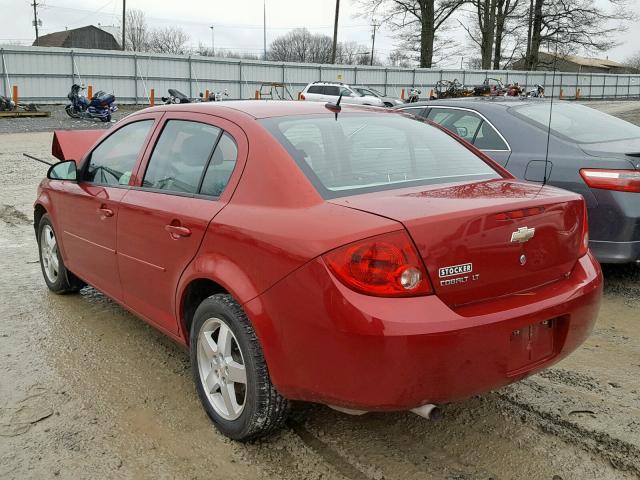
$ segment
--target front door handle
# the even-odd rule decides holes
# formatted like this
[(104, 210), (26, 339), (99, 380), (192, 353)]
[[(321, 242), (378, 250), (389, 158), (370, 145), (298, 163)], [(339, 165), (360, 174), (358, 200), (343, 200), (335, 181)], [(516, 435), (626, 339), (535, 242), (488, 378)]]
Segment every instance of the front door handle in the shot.
[(165, 225), (165, 230), (170, 233), (172, 237), (176, 239), (182, 237), (187, 237), (191, 235), (191, 231), (189, 228), (181, 226), (168, 224), (170, 225)]
[(101, 215), (103, 217), (111, 217), (114, 215), (114, 211), (111, 209), (104, 207), (106, 206), (101, 206), (101, 207), (97, 209), (97, 214)]

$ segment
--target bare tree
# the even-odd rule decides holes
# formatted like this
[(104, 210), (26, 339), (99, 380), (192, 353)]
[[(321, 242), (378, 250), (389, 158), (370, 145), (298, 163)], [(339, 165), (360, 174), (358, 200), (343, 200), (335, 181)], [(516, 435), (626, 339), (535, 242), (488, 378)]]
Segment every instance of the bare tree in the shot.
[(398, 32), (398, 38), (406, 38), (407, 32), (415, 39), (415, 34), (419, 33), (419, 65), (423, 68), (430, 68), (433, 64), (435, 50), (434, 45), (437, 39), (437, 33), (445, 24), (456, 10), (468, 0), (358, 0), (359, 7), (366, 13), (360, 15), (364, 17), (378, 18)]
[(394, 50), (390, 53), (388, 58), (388, 62), (391, 66), (405, 68), (411, 68), (415, 66), (415, 60), (409, 55), (408, 55), (404, 49), (399, 48)]
[[(493, 69), (497, 71), (500, 67), (503, 55), (503, 41), (511, 35), (516, 33), (517, 29), (512, 27), (508, 27), (508, 25), (518, 11), (519, 0), (497, 0), (494, 53), (493, 64)], [(518, 46), (516, 41), (516, 45), (512, 48), (511, 57), (512, 58)]]
[(189, 40), (189, 35), (180, 28), (171, 26), (152, 30), (148, 42), (148, 49), (152, 52), (172, 54), (185, 54), (187, 51), (186, 44)]
[(214, 51), (211, 48), (199, 43), (198, 47), (194, 51), (195, 55), (210, 57), (218, 57), (239, 59), (258, 60), (262, 59), (262, 55), (227, 49), (218, 49)]
[[(149, 30), (145, 14), (142, 10), (136, 9), (128, 9), (126, 12), (126, 24), (125, 49), (131, 51), (146, 51), (149, 43)], [(120, 33), (122, 28), (120, 24)]]
[(291, 31), (286, 34), (276, 38), (271, 44), (267, 56), (268, 60), (293, 62), (314, 63), (331, 63), (332, 37), (321, 34), (313, 34), (305, 28), (299, 28)]
[(624, 64), (634, 69), (639, 70), (640, 70), (640, 50), (629, 57), (624, 61)]
[(606, 9), (597, 7), (592, 0), (531, 0), (528, 8), (526, 25), (528, 33), (525, 62), (527, 70), (535, 70), (540, 62), (539, 53), (544, 46), (549, 50), (557, 48), (565, 53), (570, 53), (582, 50), (589, 52), (605, 51), (616, 45), (612, 38), (613, 34), (625, 29), (625, 23), (636, 18), (626, 7), (626, 0), (608, 0)]
[(510, 24), (516, 15), (519, 0), (471, 0), (470, 3), (474, 6), (475, 11), (470, 22), (459, 22), (463, 29), (468, 33), (470, 40), (480, 48), (480, 63), (479, 68), (486, 69), (500, 69), (503, 52), (503, 44), (508, 37), (517, 31)]

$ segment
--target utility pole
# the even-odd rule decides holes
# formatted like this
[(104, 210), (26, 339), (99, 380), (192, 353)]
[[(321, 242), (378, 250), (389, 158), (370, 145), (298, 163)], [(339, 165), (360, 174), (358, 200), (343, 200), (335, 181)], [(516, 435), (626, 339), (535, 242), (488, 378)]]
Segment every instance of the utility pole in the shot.
[(33, 3), (30, 5), (33, 6), (34, 16), (33, 24), (35, 28), (35, 45), (39, 47), (39, 41), (38, 20), (37, 7), (40, 5), (35, 1), (37, 0), (33, 0)]
[(214, 26), (212, 25), (210, 26), (211, 32), (211, 44), (212, 56), (215, 56), (214, 39)]
[(374, 53), (375, 39), (376, 33), (376, 29), (381, 25), (373, 23), (372, 26), (373, 27), (372, 42), (371, 54), (370, 61), (370, 65), (371, 67), (373, 63)]
[(122, 48), (123, 52), (126, 48), (125, 47), (126, 38), (125, 34), (126, 26), (126, 0), (123, 0), (122, 21)]
[(264, 0), (263, 3), (263, 51), (264, 59), (266, 62), (267, 58), (267, 54), (266, 37), (266, 0)]
[(335, 15), (334, 27), (333, 42), (332, 52), (331, 59), (331, 63), (334, 64), (336, 63), (337, 38), (338, 29), (339, 11), (340, 0), (336, 0)]

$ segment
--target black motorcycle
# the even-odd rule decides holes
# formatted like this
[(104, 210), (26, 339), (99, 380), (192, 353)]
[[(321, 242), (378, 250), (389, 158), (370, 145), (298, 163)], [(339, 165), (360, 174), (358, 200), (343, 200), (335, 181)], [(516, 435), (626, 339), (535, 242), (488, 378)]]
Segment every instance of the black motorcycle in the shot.
[(167, 105), (170, 104), (174, 104), (191, 103), (191, 100), (185, 95), (181, 92), (175, 89), (168, 89), (169, 97), (161, 97), (163, 103)]

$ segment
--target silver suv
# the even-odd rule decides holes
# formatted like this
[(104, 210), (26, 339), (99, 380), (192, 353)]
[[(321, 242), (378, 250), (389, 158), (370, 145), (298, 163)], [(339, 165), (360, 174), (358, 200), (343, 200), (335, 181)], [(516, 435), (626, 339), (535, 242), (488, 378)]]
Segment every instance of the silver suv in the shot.
[(300, 96), (300, 100), (316, 101), (321, 102), (336, 102), (342, 93), (342, 103), (377, 106), (385, 106), (382, 99), (373, 95), (364, 95), (354, 88), (346, 84), (335, 82), (315, 82), (307, 85), (302, 92)]

